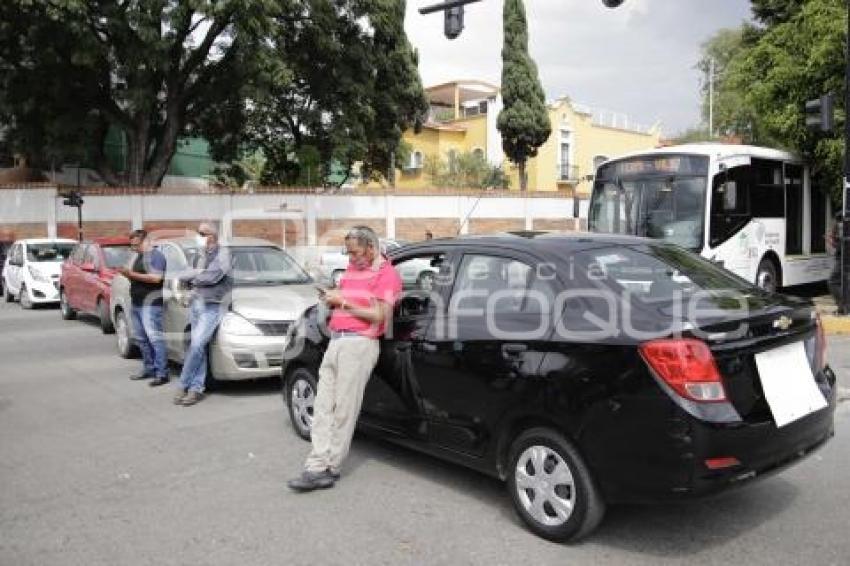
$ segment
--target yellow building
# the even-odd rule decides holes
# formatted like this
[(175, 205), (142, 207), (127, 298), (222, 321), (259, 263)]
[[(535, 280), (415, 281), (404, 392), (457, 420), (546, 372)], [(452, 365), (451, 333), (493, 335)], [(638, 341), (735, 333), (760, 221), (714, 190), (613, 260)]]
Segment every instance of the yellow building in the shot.
[[(503, 154), (496, 120), (502, 105), (498, 87), (481, 81), (456, 81), (427, 88), (426, 93), (430, 102), (429, 117), (418, 135), (411, 130), (404, 133), (403, 140), (411, 149), (409, 160), (398, 165), (395, 182), (397, 189), (421, 189), (435, 186), (428, 162), (439, 158), (450, 167), (456, 156), (466, 152), (478, 153), (493, 165), (501, 165), (509, 177), (511, 189), (519, 190), (518, 168)], [(575, 104), (565, 97), (549, 105), (552, 133), (535, 158), (527, 163), (528, 185), (529, 191), (567, 191), (585, 195), (589, 193), (591, 176), (599, 162), (624, 153), (658, 147), (660, 143), (660, 130), (659, 126), (645, 127), (629, 122), (626, 116), (597, 111)]]

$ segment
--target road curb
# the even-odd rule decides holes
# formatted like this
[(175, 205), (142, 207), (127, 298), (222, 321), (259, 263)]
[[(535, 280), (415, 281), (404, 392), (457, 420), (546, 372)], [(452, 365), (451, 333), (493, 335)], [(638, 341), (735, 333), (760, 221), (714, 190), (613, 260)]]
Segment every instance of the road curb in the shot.
[(850, 400), (850, 389), (843, 387), (839, 386), (836, 391), (836, 395), (838, 403), (845, 401)]
[(825, 333), (828, 335), (846, 335), (850, 334), (850, 316), (821, 315), (821, 318)]

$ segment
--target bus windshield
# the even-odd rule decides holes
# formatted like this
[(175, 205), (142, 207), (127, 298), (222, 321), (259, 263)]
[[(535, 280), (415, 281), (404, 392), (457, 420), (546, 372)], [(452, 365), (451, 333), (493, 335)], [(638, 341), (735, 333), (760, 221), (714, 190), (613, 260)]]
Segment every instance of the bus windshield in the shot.
[(636, 158), (610, 163), (600, 167), (593, 190), (588, 220), (590, 231), (643, 236), (662, 240), (700, 252), (703, 246), (707, 182), (708, 158), (699, 156), (654, 156)]

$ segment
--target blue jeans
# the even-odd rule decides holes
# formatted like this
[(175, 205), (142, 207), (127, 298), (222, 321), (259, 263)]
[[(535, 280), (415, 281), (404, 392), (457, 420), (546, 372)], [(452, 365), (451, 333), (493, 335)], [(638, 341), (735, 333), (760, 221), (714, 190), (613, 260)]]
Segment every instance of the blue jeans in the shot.
[(207, 347), (224, 315), (224, 311), (220, 303), (205, 303), (202, 299), (195, 298), (191, 304), (191, 341), (184, 359), (180, 380), (181, 387), (185, 390), (203, 392), (208, 368), (207, 357)]
[(144, 373), (148, 375), (153, 375), (159, 378), (168, 378), (167, 353), (163, 331), (163, 307), (159, 305), (146, 305), (142, 306), (132, 306), (131, 313), (135, 340), (142, 354)]

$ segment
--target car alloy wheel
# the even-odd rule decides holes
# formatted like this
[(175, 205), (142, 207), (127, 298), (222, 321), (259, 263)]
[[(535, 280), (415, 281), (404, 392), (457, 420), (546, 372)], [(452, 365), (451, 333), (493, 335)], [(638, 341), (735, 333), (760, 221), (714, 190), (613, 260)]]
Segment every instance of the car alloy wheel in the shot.
[(590, 472), (575, 448), (560, 434), (551, 429), (535, 428), (520, 435), (513, 444), (510, 452), (508, 486), (516, 510), (525, 523), (538, 535), (553, 541), (575, 541), (591, 532), (604, 517), (605, 505), (591, 477)]
[(70, 307), (70, 306), (65, 292), (63, 288), (60, 292), (60, 309), (61, 315), (64, 320), (73, 320), (76, 316), (76, 311)]
[(133, 357), (134, 351), (134, 347), (132, 343), (132, 338), (130, 334), (131, 330), (125, 314), (123, 310), (119, 310), (116, 314), (116, 320), (115, 324), (116, 330), (116, 339), (119, 355), (124, 358), (128, 359)]
[(562, 457), (548, 446), (534, 445), (524, 450), (518, 459), (514, 473), (514, 480), (520, 502), (527, 513), (537, 522), (546, 526), (559, 526), (564, 524), (572, 514), (575, 504), (575, 487), (572, 473)]
[(313, 423), (314, 407), (317, 390), (317, 381), (311, 372), (305, 368), (298, 368), (292, 372), (287, 382), (285, 394), (291, 421), (299, 436), (306, 440), (310, 440), (310, 433)]
[(29, 296), (29, 293), (25, 285), (22, 285), (20, 290), (19, 297), (19, 301), (22, 308), (29, 310), (33, 308), (33, 304)]

